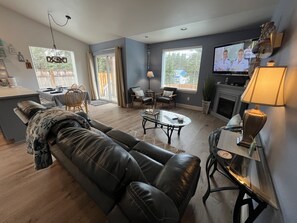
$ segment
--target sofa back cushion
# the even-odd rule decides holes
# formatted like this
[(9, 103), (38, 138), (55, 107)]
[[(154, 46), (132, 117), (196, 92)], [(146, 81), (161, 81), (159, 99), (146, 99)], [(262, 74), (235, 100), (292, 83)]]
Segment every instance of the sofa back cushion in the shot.
[(59, 147), (70, 160), (86, 175), (101, 189), (110, 195), (115, 197), (125, 189), (126, 185), (133, 181), (147, 182), (137, 163), (131, 155), (124, 149), (113, 141), (103, 133), (99, 131), (93, 132), (89, 130), (75, 127), (70, 127), (60, 130), (56, 140)]

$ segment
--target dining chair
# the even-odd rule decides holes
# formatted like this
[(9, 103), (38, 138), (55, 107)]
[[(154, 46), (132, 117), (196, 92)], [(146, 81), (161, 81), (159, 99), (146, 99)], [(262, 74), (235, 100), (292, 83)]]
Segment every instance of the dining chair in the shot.
[(78, 86), (78, 90), (79, 89), (83, 91), (86, 91), (86, 89), (85, 85), (81, 84)]
[(84, 111), (82, 107), (83, 103), (84, 103), (84, 99), (85, 95), (83, 91), (79, 89), (70, 89), (66, 92), (65, 97), (65, 109), (68, 110), (75, 112), (76, 111)]
[(71, 89), (78, 89), (78, 85), (76, 84), (72, 84), (70, 88)]

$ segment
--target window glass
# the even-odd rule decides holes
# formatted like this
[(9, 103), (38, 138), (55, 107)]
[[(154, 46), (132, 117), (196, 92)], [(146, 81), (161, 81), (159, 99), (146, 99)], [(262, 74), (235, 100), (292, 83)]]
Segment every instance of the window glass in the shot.
[(184, 48), (163, 50), (162, 61), (162, 72), (161, 87), (175, 87), (181, 90), (197, 91), (199, 75), (201, 60), (202, 51), (202, 47), (195, 47), (191, 48)]
[[(57, 86), (70, 87), (72, 84), (77, 83), (77, 76), (75, 62), (74, 58), (74, 54), (72, 51), (58, 50), (30, 46), (29, 47), (33, 64), (39, 87), (40, 88), (47, 88), (49, 87), (54, 88)], [(54, 56), (56, 55), (62, 57), (66, 57), (68, 62), (54, 63), (47, 62), (46, 56)]]

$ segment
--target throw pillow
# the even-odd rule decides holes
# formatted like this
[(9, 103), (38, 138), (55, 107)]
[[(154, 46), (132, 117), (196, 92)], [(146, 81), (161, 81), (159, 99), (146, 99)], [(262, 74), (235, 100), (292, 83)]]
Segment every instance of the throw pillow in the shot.
[(137, 91), (141, 90), (140, 87), (133, 87), (135, 88), (131, 88), (134, 93)]
[(163, 93), (164, 98), (165, 97), (169, 97), (173, 95), (173, 91), (168, 91), (164, 90)]
[(137, 90), (139, 91), (135, 91), (136, 98), (139, 98), (144, 96), (144, 94), (143, 90)]
[(241, 116), (238, 114), (237, 114), (231, 118), (227, 124), (226, 127), (235, 127), (240, 126), (241, 122)]

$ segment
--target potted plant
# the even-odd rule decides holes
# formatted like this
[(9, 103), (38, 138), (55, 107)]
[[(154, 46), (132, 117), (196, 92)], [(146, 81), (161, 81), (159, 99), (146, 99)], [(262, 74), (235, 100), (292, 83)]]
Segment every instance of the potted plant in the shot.
[(205, 114), (208, 114), (211, 101), (215, 93), (216, 87), (216, 85), (214, 77), (210, 76), (207, 76), (205, 80), (204, 85), (202, 91), (203, 94), (202, 107), (203, 110), (201, 111)]

